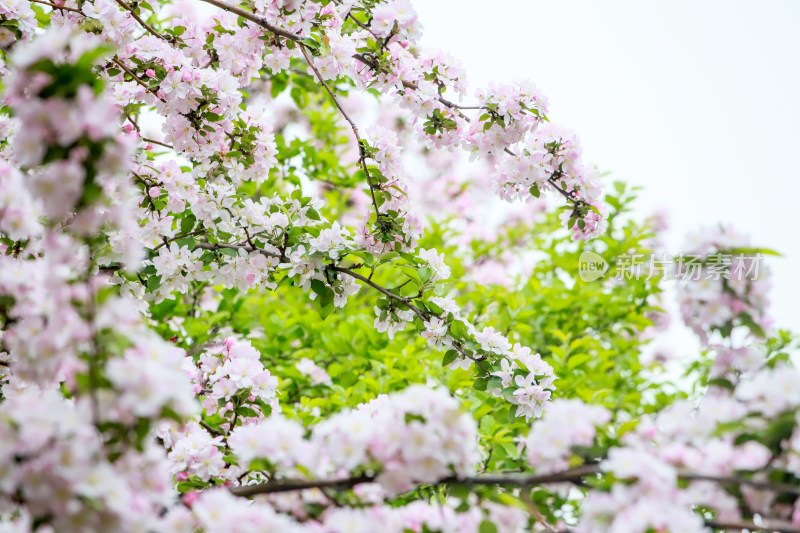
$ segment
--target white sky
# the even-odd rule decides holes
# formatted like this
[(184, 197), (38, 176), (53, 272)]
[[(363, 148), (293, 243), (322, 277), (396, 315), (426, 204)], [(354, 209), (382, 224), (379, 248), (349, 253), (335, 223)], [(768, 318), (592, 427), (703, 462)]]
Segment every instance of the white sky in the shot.
[(652, 1), (632, 0), (419, 0), (414, 3), (424, 28), (423, 45), (450, 51), (464, 63), (472, 89), (490, 82), (524, 78), (533, 80), (550, 99), (549, 119), (574, 130), (582, 140), (586, 161), (612, 173), (612, 177), (643, 186), (638, 203), (643, 216), (661, 208), (668, 212), (671, 228), (667, 239), (670, 252), (679, 253), (689, 230), (723, 221), (752, 236), (753, 244), (781, 251), (783, 258), (768, 258), (774, 277), (772, 312), (779, 327), (797, 327), (795, 307), (800, 296), (800, 238), (797, 227), (800, 210), (800, 35), (800, 1), (691, 0)]

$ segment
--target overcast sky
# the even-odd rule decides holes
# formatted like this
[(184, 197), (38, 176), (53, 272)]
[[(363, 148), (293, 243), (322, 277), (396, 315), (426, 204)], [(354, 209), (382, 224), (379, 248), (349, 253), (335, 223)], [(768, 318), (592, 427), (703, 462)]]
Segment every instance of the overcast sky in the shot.
[(667, 239), (671, 252), (679, 253), (687, 233), (696, 226), (728, 222), (752, 236), (753, 243), (780, 251), (784, 258), (769, 258), (774, 277), (773, 312), (779, 326), (796, 328), (800, 293), (800, 238), (797, 227), (800, 210), (800, 1), (688, 0), (654, 1), (628, 0), (427, 0), (414, 3), (424, 27), (423, 45), (448, 50), (462, 60), (473, 88), (492, 82), (528, 77), (550, 98), (550, 120), (573, 129), (582, 139), (586, 160), (616, 177), (644, 187), (638, 204), (643, 215), (660, 208), (670, 213), (671, 229)]

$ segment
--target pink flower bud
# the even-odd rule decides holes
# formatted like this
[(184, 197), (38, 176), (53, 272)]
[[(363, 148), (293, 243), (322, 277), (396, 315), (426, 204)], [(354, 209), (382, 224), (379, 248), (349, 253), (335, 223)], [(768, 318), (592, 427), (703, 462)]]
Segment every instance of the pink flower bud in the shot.
[(156, 198), (160, 195), (161, 191), (159, 187), (155, 186), (149, 189), (148, 194), (150, 198)]
[(183, 502), (187, 507), (191, 507), (199, 498), (199, 492), (195, 491), (191, 491), (183, 495)]
[(150, 77), (151, 78), (155, 77), (155, 71), (152, 69), (147, 69), (145, 72), (146, 76)]
[(182, 74), (182, 81), (187, 82), (188, 82), (192, 81), (193, 77), (191, 72), (189, 71), (184, 71)]

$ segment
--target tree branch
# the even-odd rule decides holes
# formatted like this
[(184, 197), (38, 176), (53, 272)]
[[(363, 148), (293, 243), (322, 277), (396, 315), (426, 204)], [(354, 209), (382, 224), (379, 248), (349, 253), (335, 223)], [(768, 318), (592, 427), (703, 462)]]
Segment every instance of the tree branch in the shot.
[(157, 31), (140, 17), (134, 11), (129, 5), (122, 0), (116, 0), (119, 5), (124, 9), (128, 11), (137, 22), (150, 33), (155, 36), (167, 42), (171, 42), (171, 39), (168, 38), (161, 34)]
[(125, 71), (131, 78), (146, 90), (152, 94), (157, 98), (163, 102), (166, 101), (162, 98), (153, 90), (145, 83), (132, 71), (117, 58), (115, 57), (111, 60)]
[(299, 46), (301, 51), (309, 66), (315, 74), (320, 83), (325, 89), (342, 115), (349, 124), (355, 136), (359, 153), (359, 162), (367, 180), (370, 191), (372, 201), (377, 217), (381, 216), (374, 192), (374, 188), (372, 184), (365, 160), (366, 156), (360, 135), (356, 125), (343, 108), (333, 91), (324, 80), (320, 72), (314, 65), (306, 50), (306, 46), (301, 43)]
[(796, 495), (800, 495), (800, 486), (782, 483), (777, 483), (765, 481), (752, 480), (738, 476), (717, 476), (684, 472), (680, 472), (679, 478), (690, 481), (708, 481), (720, 484), (729, 484), (746, 485), (757, 489), (781, 493)]
[[(165, 246), (169, 245), (172, 242), (184, 238), (194, 236), (200, 234), (205, 233), (206, 229), (199, 229), (194, 231), (178, 235), (170, 239), (166, 239), (161, 243), (154, 247), (152, 250), (154, 252)], [(200, 248), (200, 245), (195, 247)]]
[(768, 531), (772, 533), (800, 533), (800, 528), (789, 523), (785, 522), (779, 522), (765, 521), (765, 525), (758, 525), (752, 522), (745, 521), (729, 522), (710, 520), (706, 520), (705, 525), (711, 528), (716, 529), (735, 530), (742, 531), (746, 530), (751, 532), (760, 531)]
[(152, 139), (146, 137), (140, 136), (140, 139), (144, 142), (145, 142), (162, 146), (174, 150), (174, 146)]
[(225, 249), (244, 250), (250, 252), (258, 252), (270, 257), (274, 257), (284, 262), (290, 261), (284, 254), (278, 254), (259, 248), (244, 245), (240, 245), (219, 243), (212, 243), (203, 242), (199, 243), (196, 243), (194, 247), (196, 249), (216, 250)]
[[(588, 464), (562, 471), (546, 474), (483, 474), (475, 476), (460, 478), (453, 476), (445, 478), (436, 483), (426, 485), (437, 485), (458, 484), (470, 486), (493, 485), (524, 487), (552, 483), (570, 483), (581, 484), (583, 477), (598, 475), (602, 472), (599, 464)], [(295, 480), (265, 483), (232, 488), (234, 494), (242, 496), (265, 493), (282, 492), (323, 487), (347, 489), (359, 483), (374, 481), (374, 476), (360, 476), (355, 478), (346, 478), (330, 480)], [(707, 481), (719, 484), (731, 484), (748, 485), (759, 489), (790, 494), (800, 494), (800, 487), (794, 485), (751, 480), (735, 476), (716, 476), (683, 472), (677, 474), (680, 479), (691, 481)]]
[(291, 32), (280, 28), (271, 24), (253, 13), (238, 7), (219, 0), (200, 0), (215, 6), (226, 11), (233, 13), (260, 26), (276, 35), (280, 36), (293, 41), (299, 41), (304, 38)]
[[(493, 475), (485, 475), (463, 478), (449, 477), (431, 485), (459, 484), (468, 486), (489, 485), (529, 486), (550, 483), (573, 482), (579, 481), (585, 476), (598, 473), (600, 469), (595, 465), (587, 465), (560, 472), (550, 474), (523, 476)], [(374, 481), (375, 477), (366, 475), (352, 478), (346, 478), (330, 480), (302, 480), (272, 481), (265, 483), (249, 485), (231, 488), (230, 491), (237, 496), (247, 497), (262, 494), (286, 492), (316, 488), (325, 488), (348, 489), (358, 484)]]
[(425, 321), (429, 317), (426, 317), (423, 311), (416, 306), (410, 303), (410, 298), (400, 296), (379, 285), (367, 278), (347, 268), (340, 267), (333, 265), (326, 267), (330, 270), (342, 273), (352, 277), (380, 292), (390, 298), (403, 304), (415, 313), (421, 320)]
[(32, 2), (38, 3), (43, 5), (47, 5), (55, 10), (56, 9), (68, 11), (78, 13), (84, 15), (81, 10), (63, 6), (61, 6), (48, 2), (41, 0), (29, 0)]

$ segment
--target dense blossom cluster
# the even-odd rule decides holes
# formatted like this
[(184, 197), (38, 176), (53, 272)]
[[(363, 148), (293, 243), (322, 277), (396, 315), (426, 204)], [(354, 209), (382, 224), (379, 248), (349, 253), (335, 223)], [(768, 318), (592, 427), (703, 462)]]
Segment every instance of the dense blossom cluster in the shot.
[(554, 472), (566, 469), (569, 465), (573, 447), (591, 448), (595, 438), (597, 426), (606, 426), (612, 415), (603, 407), (588, 405), (578, 400), (554, 400), (550, 406), (547, 414), (542, 421), (534, 425), (526, 440), (526, 455), (528, 464), (540, 472)]
[[(51, 32), (15, 54), (15, 72), (7, 78), (6, 102), (19, 116), (19, 128), (3, 163), (3, 228), (11, 227), (27, 246), (14, 248), (3, 245), (5, 253), (0, 259), (0, 291), (10, 304), (6, 312), (10, 320), (1, 339), (9, 351), (13, 379), (3, 384), (0, 423), (4, 472), (0, 493), (5, 506), (19, 507), (23, 521), (50, 522), (56, 531), (153, 529), (157, 512), (173, 492), (168, 462), (155, 443), (145, 438), (150, 423), (166, 417), (188, 417), (197, 412), (194, 394), (182, 368), (183, 350), (164, 341), (147, 327), (134, 304), (115, 296), (104, 280), (92, 275), (96, 233), (102, 228), (124, 229), (134, 224), (131, 186), (125, 177), (129, 145), (114, 126), (112, 106), (95, 95), (100, 86), (90, 85), (94, 42)], [(66, 62), (76, 63), (69, 75), (85, 84), (61, 84), (55, 77)], [(134, 266), (138, 248), (135, 244), (123, 260)], [(34, 217), (32, 222), (14, 223), (16, 216)], [(25, 168), (24, 180), (10, 164)]]
[(700, 338), (707, 342), (712, 331), (729, 331), (737, 324), (746, 325), (755, 334), (761, 336), (771, 326), (771, 319), (767, 316), (768, 294), (771, 284), (769, 272), (763, 261), (763, 254), (753, 250), (747, 238), (730, 227), (711, 230), (704, 230), (690, 237), (689, 250), (682, 256), (683, 261), (677, 265), (679, 277), (683, 282), (679, 287), (679, 296), (682, 316), (687, 326), (691, 327)]
[(478, 459), (477, 430), (474, 420), (459, 409), (458, 402), (443, 391), (419, 386), (412, 386), (402, 392), (380, 397), (351, 411), (344, 411), (332, 416), (311, 429), (311, 436), (306, 440), (303, 426), (279, 416), (273, 416), (254, 425), (244, 425), (234, 430), (229, 440), (232, 451), (246, 465), (257, 459), (267, 460), (283, 475), (294, 472), (295, 468), (304, 468), (322, 478), (347, 476), (358, 471), (376, 472), (375, 480), (389, 493), (404, 492), (419, 483), (432, 483), (449, 476), (464, 476), (471, 473)]
[[(788, 401), (773, 410), (766, 410), (753, 396), (752, 386), (742, 385), (735, 395), (707, 397), (697, 410), (690, 402), (676, 403), (654, 420), (643, 420), (634, 430), (623, 437), (624, 447), (611, 449), (601, 468), (621, 481), (608, 493), (593, 493), (588, 499), (579, 531), (645, 531), (649, 528), (671, 531), (708, 531), (700, 516), (692, 512), (694, 505), (713, 509), (721, 521), (736, 521), (742, 518), (735, 498), (715, 484), (703, 480), (692, 481), (686, 489), (680, 488), (679, 479), (682, 475), (722, 477), (745, 471), (759, 471), (772, 460), (772, 453), (763, 445), (750, 440), (737, 445), (737, 431), (721, 432), (720, 428), (756, 413), (772, 417), (789, 409), (796, 409), (800, 403)], [(792, 368), (767, 373), (756, 386), (764, 394), (764, 387), (775, 387), (780, 380), (797, 379), (797, 372)]]
[[(0, 5), (4, 113), (0, 128), (0, 529), (14, 531), (204, 532), (265, 530), (328, 533), (363, 531), (509, 533), (574, 525), (577, 532), (704, 532), (710, 520), (737, 521), (757, 516), (800, 522), (800, 506), (760, 491), (752, 482), (800, 475), (798, 372), (767, 346), (710, 344), (712, 332), (726, 340), (741, 327), (762, 338), (768, 327), (765, 277), (732, 274), (757, 267), (751, 252), (719, 265), (721, 253), (749, 250), (730, 230), (697, 241), (700, 272), (718, 274), (710, 281), (688, 281), (681, 289), (684, 317), (715, 355), (702, 402), (679, 401), (650, 418), (603, 400), (604, 392), (577, 388), (578, 399), (553, 400), (557, 367), (573, 370), (601, 351), (558, 331), (565, 346), (588, 352), (558, 361), (565, 348), (542, 342), (541, 355), (522, 345), (518, 332), (491, 323), (486, 309), (459, 305), (461, 267), (425, 239), (426, 217), (451, 220), (446, 230), (461, 234), (460, 253), (491, 233), (469, 210), (493, 187), (500, 200), (534, 202), (518, 219), (525, 222), (548, 207), (536, 200), (544, 192), (568, 204), (561, 216), (573, 239), (588, 240), (604, 232), (606, 211), (595, 173), (583, 163), (576, 136), (549, 123), (547, 99), (529, 81), (494, 85), (475, 91), (476, 105), (462, 105), (470, 90), (458, 59), (418, 46), (421, 24), (408, 0), (366, 1), (257, 0), (246, 9), (210, 0), (220, 10), (208, 18), (176, 5), (165, 21), (159, 4), (104, 0), (31, 3), (13, 0)], [(397, 391), (398, 384), (352, 373), (338, 383), (352, 339), (319, 338), (333, 346), (331, 362), (305, 351), (287, 366), (281, 361), (288, 350), (307, 350), (303, 320), (270, 314), (285, 330), (268, 339), (251, 323), (237, 332), (223, 322), (255, 311), (221, 296), (273, 288), (293, 284), (322, 319), (369, 291), (376, 317), (340, 320), (344, 329), (361, 321), (393, 340), (399, 333), (429, 351), (440, 351), (442, 377)], [(524, 488), (473, 490), (477, 486), (505, 483), (486, 475), (499, 465), (565, 482), (595, 476), (574, 495), (542, 498)], [(384, 95), (396, 108), (361, 131), (343, 95), (350, 90)], [(445, 179), (413, 181), (405, 145), (413, 137), (417, 153)], [(458, 149), (471, 153), (484, 177), (473, 189), (455, 176)], [(339, 187), (353, 207), (344, 214), (321, 201), (308, 184)], [(304, 132), (289, 117), (298, 112), (323, 116)], [(312, 389), (338, 398), (324, 408), (303, 395)], [(541, 513), (540, 504), (559, 500), (567, 507)], [(494, 257), (484, 277), (507, 263)], [(501, 429), (490, 412), (509, 418)], [(323, 149), (349, 143), (340, 153)], [(577, 479), (569, 469), (584, 462)], [(508, 486), (526, 487), (518, 476)]]

